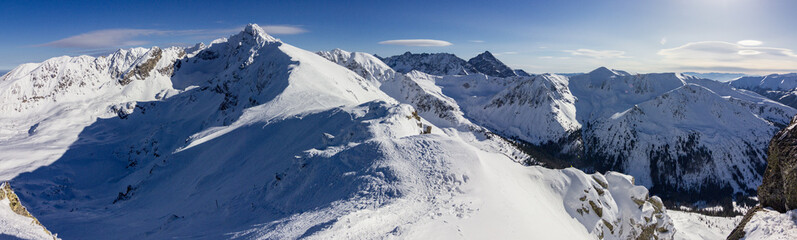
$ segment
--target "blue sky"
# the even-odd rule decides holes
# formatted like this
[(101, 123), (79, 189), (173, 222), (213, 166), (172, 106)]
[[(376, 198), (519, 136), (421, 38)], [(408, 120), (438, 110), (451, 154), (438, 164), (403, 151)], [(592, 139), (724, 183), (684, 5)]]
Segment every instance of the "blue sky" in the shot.
[[(406, 52), (450, 52), (466, 59), (488, 49), (512, 67), (534, 72), (583, 72), (602, 66), (638, 72), (682, 71), (763, 73), (774, 72), (797, 72), (797, 13), (797, 1), (783, 0), (732, 0), (538, 1), (295, 1), (153, 1), (149, 2), (113, 1), (3, 1), (0, 10), (0, 72), (27, 62), (39, 62), (51, 57), (64, 55), (103, 54), (118, 48), (182, 45), (191, 45), (230, 35), (248, 23), (256, 23), (287, 43), (312, 51), (339, 48), (388, 56)], [(429, 39), (438, 41), (392, 41), (390, 40)]]

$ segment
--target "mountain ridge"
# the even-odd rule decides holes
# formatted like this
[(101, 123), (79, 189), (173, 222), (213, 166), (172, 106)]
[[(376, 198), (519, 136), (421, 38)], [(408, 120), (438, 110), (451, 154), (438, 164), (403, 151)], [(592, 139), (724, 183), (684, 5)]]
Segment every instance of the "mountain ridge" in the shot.
[[(110, 70), (84, 80), (101, 79), (115, 90), (102, 93), (122, 98), (84, 98), (78, 103), (62, 101), (47, 102), (42, 109), (30, 108), (17, 116), (1, 115), (2, 120), (26, 121), (35, 115), (47, 117), (0, 133), (2, 147), (22, 161), (3, 161), (2, 175), (10, 176), (20, 198), (47, 228), (67, 238), (100, 238), (112, 235), (125, 239), (156, 238), (337, 238), (346, 236), (420, 238), (433, 235), (514, 238), (522, 237), (627, 239), (647, 234), (669, 239), (676, 232), (659, 197), (651, 196), (629, 176), (617, 173), (587, 174), (576, 169), (556, 170), (519, 165), (500, 141), (490, 141), (487, 134), (472, 129), (465, 118), (457, 117), (457, 104), (442, 94), (447, 90), (433, 85), (437, 77), (413, 71), (406, 75), (394, 75), (376, 63), (369, 67), (341, 66), (350, 60), (375, 61), (366, 55), (338, 52), (330, 59), (268, 37), (257, 25), (250, 25), (242, 32), (197, 48), (174, 60), (154, 54), (128, 65), (137, 70), (115, 77)], [(172, 84), (156, 86), (141, 96), (118, 94), (161, 79)], [(51, 161), (31, 163), (45, 147), (57, 149)], [(67, 139), (57, 144), (41, 144), (40, 138)], [(159, 73), (159, 63), (171, 61), (172, 70)], [(68, 125), (74, 131), (58, 131)], [(425, 120), (427, 116), (441, 125)], [(519, 218), (505, 218), (509, 213)], [(486, 75), (469, 75), (475, 79)]]

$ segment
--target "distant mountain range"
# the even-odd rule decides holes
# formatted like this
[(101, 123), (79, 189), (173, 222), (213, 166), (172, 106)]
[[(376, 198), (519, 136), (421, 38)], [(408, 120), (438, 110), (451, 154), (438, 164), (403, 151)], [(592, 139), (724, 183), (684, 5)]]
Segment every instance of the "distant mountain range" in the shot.
[(531, 75), (522, 70), (513, 70), (499, 60), (489, 51), (486, 51), (466, 61), (453, 54), (447, 53), (435, 53), (431, 54), (427, 53), (415, 54), (409, 52), (399, 55), (383, 58), (376, 56), (381, 60), (387, 64), (388, 66), (401, 73), (407, 73), (413, 70), (435, 75), (463, 75), (476, 74), (480, 73), (488, 76), (499, 77), (530, 76)]
[(741, 73), (723, 73), (711, 72), (707, 73), (689, 72), (685, 72), (682, 74), (684, 74), (701, 78), (704, 78), (718, 81), (723, 82), (727, 82), (740, 77), (749, 76), (749, 75)]
[(790, 74), (773, 74), (765, 76), (755, 76), (741, 77), (728, 83), (735, 88), (750, 90), (774, 100), (790, 106), (797, 108), (797, 73), (792, 73)]

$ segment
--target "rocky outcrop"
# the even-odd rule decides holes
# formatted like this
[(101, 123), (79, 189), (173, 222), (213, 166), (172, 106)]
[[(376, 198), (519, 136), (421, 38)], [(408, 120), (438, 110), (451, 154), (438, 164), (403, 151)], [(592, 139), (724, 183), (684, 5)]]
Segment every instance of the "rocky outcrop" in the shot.
[[(8, 200), (8, 204), (12, 212), (23, 217), (30, 219), (32, 225), (35, 225), (42, 228), (36, 230), (40, 233), (39, 235), (43, 232), (44, 235), (52, 238), (53, 239), (58, 239), (57, 237), (53, 236), (51, 232), (44, 227), (35, 217), (30, 214), (20, 201), (18, 197), (14, 192), (9, 183), (0, 183), (0, 201)], [(14, 229), (14, 226), (4, 226), (9, 227), (19, 233), (26, 233), (26, 231), (19, 229)], [(39, 238), (43, 236), (30, 235), (21, 235), (26, 238), (31, 237)], [(8, 224), (9, 219), (4, 219), (4, 224)], [(8, 235), (0, 234), (0, 238), (4, 236), (10, 236)]]
[(797, 209), (797, 128), (797, 117), (795, 117), (789, 126), (776, 134), (770, 142), (767, 168), (764, 174), (762, 185), (758, 189), (759, 199), (763, 207), (769, 207), (780, 212), (785, 212), (793, 209)]
[(768, 150), (767, 167), (763, 177), (763, 181), (761, 185), (758, 189), (758, 194), (760, 205), (748, 211), (738, 226), (733, 230), (731, 234), (727, 239), (741, 239), (745, 237), (746, 233), (744, 229), (753, 216), (764, 208), (771, 208), (779, 212), (783, 213), (797, 208), (797, 128), (797, 115), (792, 120), (789, 126), (777, 133), (772, 139)]

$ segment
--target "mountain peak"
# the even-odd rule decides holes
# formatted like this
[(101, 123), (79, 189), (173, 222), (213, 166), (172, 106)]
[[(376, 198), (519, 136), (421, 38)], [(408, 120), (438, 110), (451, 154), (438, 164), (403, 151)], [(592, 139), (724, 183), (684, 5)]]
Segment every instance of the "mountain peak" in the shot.
[(260, 44), (274, 42), (278, 42), (277, 39), (267, 34), (265, 30), (258, 25), (253, 23), (249, 23), (243, 30), (243, 31), (235, 35), (230, 38), (232, 40), (234, 39), (239, 40), (242, 42), (252, 42)]
[(490, 58), (495, 59), (497, 60), (491, 52), (487, 51), (484, 52), (476, 56), (475, 58)]
[(514, 71), (499, 60), (495, 58), (493, 54), (488, 51), (486, 51), (467, 61), (472, 65), (480, 72), (486, 75), (500, 77), (505, 77), (518, 76)]
[(621, 75), (616, 72), (605, 67), (602, 66), (588, 73), (588, 75), (596, 77), (607, 77), (617, 76)]

